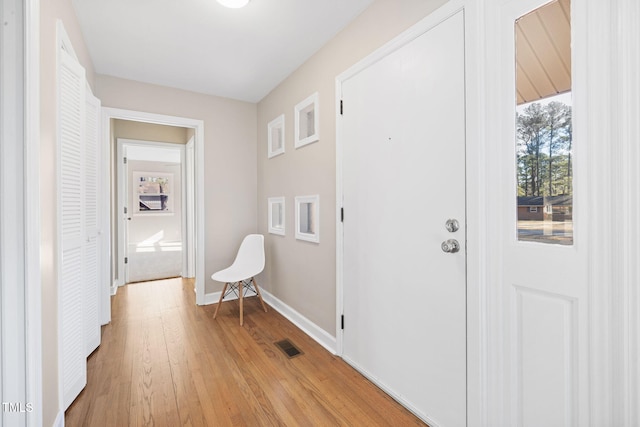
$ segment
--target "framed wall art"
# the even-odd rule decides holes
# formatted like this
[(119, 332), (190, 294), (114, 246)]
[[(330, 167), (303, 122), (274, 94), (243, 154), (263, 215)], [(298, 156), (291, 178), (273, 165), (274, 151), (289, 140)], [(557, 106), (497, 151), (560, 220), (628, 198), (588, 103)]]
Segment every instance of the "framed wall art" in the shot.
[(268, 123), (268, 159), (284, 153), (285, 151), (285, 118), (284, 113)]
[(320, 137), (319, 134), (319, 96), (317, 92), (296, 105), (294, 109), (295, 127), (295, 148), (299, 148), (305, 145), (318, 141)]
[(295, 198), (296, 226), (295, 235), (296, 239), (319, 243), (319, 195), (314, 195), (310, 196), (299, 196)]
[(273, 197), (268, 199), (268, 229), (269, 233), (274, 234), (281, 235), (285, 235), (285, 197)]
[(173, 214), (173, 198), (172, 193), (173, 177), (173, 173), (145, 172), (137, 172), (136, 170), (133, 174), (133, 190), (134, 200), (133, 213), (137, 215), (142, 214), (146, 215), (153, 214)]

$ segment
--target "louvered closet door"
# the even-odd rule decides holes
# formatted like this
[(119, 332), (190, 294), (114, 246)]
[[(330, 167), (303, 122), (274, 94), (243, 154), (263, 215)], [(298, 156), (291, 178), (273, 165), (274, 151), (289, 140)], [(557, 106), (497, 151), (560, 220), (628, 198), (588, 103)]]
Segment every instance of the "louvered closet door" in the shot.
[(85, 142), (84, 147), (85, 152), (84, 161), (84, 194), (83, 201), (85, 232), (85, 278), (84, 282), (86, 306), (85, 311), (85, 334), (86, 356), (92, 353), (100, 344), (100, 254), (101, 238), (99, 230), (99, 209), (98, 196), (99, 174), (99, 126), (100, 102), (87, 87), (86, 98)]
[(83, 268), (85, 231), (83, 209), (83, 154), (85, 94), (85, 82), (84, 69), (67, 52), (61, 51), (58, 74), (58, 156), (59, 166), (58, 201), (59, 239), (60, 248), (58, 265), (59, 269), (59, 324), (60, 366), (64, 409), (68, 407), (86, 385), (86, 352), (84, 324), (84, 305)]

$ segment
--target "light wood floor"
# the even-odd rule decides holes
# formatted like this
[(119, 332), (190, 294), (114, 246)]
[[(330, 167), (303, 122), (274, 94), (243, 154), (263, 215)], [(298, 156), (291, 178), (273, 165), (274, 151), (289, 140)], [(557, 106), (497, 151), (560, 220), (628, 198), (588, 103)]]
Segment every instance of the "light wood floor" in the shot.
[[(120, 288), (112, 301), (112, 322), (102, 329), (102, 344), (88, 359), (88, 385), (65, 413), (66, 426), (407, 426), (424, 424), (340, 359), (332, 355), (271, 308), (267, 314), (262, 311), (256, 297), (245, 300), (245, 327), (239, 327), (237, 301), (223, 303), (216, 321), (212, 318), (216, 305), (196, 307), (192, 282), (180, 278), (161, 281), (139, 283)], [(289, 360), (273, 343), (286, 338), (290, 339), (305, 354)]]

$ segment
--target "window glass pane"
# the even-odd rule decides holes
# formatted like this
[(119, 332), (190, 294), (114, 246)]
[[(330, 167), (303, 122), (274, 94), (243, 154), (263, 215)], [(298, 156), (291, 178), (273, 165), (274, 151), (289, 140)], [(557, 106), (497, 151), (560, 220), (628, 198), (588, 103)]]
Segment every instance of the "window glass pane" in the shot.
[(516, 49), (516, 86), (517, 91), (516, 114), (517, 196), (518, 240), (567, 245), (573, 245), (573, 147), (571, 89), (570, 0), (556, 0), (518, 19), (515, 25)]

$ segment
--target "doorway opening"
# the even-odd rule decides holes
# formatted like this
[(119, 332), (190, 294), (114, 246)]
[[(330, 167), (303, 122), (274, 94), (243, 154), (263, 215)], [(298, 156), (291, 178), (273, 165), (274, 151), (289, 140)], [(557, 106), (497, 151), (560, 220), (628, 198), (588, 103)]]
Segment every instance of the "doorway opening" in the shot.
[[(123, 247), (124, 239), (122, 232), (125, 228), (121, 223), (125, 219), (123, 210), (118, 211), (117, 148), (116, 127), (119, 122), (148, 130), (160, 125), (182, 134), (184, 138), (181, 142), (185, 153), (180, 178), (184, 183), (184, 190), (180, 198), (184, 206), (183, 214), (187, 221), (182, 221), (182, 235), (183, 277), (195, 277), (196, 304), (201, 305), (205, 304), (204, 252), (205, 248), (204, 232), (204, 124), (202, 120), (113, 108), (104, 107), (102, 122), (103, 156), (107, 159), (111, 159), (103, 180), (106, 184), (103, 188), (103, 202), (106, 207), (104, 229), (109, 231), (110, 239), (105, 239), (105, 253), (111, 255), (103, 258), (103, 269), (110, 272), (110, 286), (104, 288), (101, 296), (103, 323), (110, 322), (110, 297), (116, 293), (118, 288), (126, 283), (124, 271), (125, 251)], [(123, 138), (151, 141), (164, 139), (152, 133), (140, 134), (134, 132), (119, 135)]]
[[(193, 189), (186, 184), (186, 148), (194, 142), (185, 128), (154, 125), (116, 120), (114, 126), (117, 144), (118, 209), (118, 249), (124, 256), (123, 270), (124, 284), (176, 277), (193, 278), (193, 272), (190, 268), (189, 258), (193, 254), (185, 249), (194, 239), (193, 234), (189, 235), (187, 230), (194, 231), (186, 225), (193, 220), (187, 214), (187, 195)], [(150, 135), (149, 126), (164, 133), (163, 139), (173, 139), (172, 143), (118, 138), (126, 129), (147, 129), (141, 136)]]

